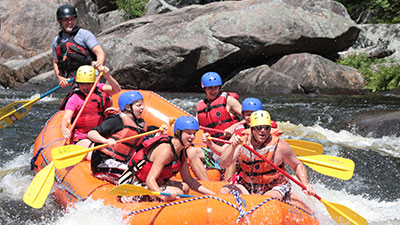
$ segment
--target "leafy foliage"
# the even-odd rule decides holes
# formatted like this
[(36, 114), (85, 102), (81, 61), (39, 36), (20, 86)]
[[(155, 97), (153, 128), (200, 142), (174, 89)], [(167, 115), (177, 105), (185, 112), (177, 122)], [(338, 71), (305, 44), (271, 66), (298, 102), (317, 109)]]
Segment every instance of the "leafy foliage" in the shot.
[(336, 0), (343, 4), (347, 8), (348, 12), (353, 20), (356, 20), (362, 13), (371, 12), (373, 16), (372, 17), (372, 21), (368, 21), (371, 23), (389, 23), (394, 24), (400, 22), (400, 0), (356, 0)]
[(115, 2), (117, 6), (118, 9), (123, 11), (124, 13), (124, 19), (127, 20), (143, 16), (145, 12), (145, 7), (146, 3), (150, 0), (115, 0)]
[[(400, 65), (392, 67), (379, 66), (379, 64), (387, 63), (391, 63), (392, 61), (385, 59), (371, 59), (363, 55), (355, 55), (339, 60), (338, 63), (344, 65), (352, 67), (357, 69), (363, 75), (366, 82), (366, 88), (370, 89), (374, 92), (378, 92), (392, 89), (400, 86)], [(373, 69), (373, 65), (378, 65), (377, 69)]]

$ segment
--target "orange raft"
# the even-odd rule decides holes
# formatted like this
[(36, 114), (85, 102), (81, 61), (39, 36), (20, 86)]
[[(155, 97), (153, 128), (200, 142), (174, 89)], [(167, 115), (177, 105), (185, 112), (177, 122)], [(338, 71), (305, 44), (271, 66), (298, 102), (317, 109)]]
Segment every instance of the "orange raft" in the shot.
[[(82, 161), (76, 165), (65, 169), (56, 169), (56, 181), (53, 194), (56, 200), (64, 207), (78, 201), (84, 200), (89, 197), (95, 200), (104, 199), (104, 204), (120, 208), (126, 213), (126, 219), (132, 224), (239, 224), (319, 224), (317, 220), (308, 207), (299, 201), (287, 202), (266, 196), (252, 195), (219, 195), (205, 196), (193, 191), (189, 193), (197, 197), (181, 199), (168, 203), (158, 202), (121, 203), (116, 196), (109, 195), (109, 191), (115, 186), (111, 183), (92, 177), (89, 161)], [(42, 169), (51, 161), (51, 149), (60, 146), (64, 141), (60, 129), (60, 123), (64, 112), (60, 111), (48, 120), (36, 140), (33, 154), (37, 157), (35, 163), (35, 171)], [(155, 125), (168, 124), (170, 118), (188, 114), (152, 91), (140, 91), (144, 98), (145, 109), (143, 115), (148, 125)], [(205, 182), (201, 181), (203, 185), (218, 193), (221, 187), (226, 183), (213, 181)], [(114, 96), (113, 101), (116, 106), (118, 96)], [(200, 135), (198, 135), (196, 142), (200, 143)], [(168, 129), (171, 134), (173, 129)]]

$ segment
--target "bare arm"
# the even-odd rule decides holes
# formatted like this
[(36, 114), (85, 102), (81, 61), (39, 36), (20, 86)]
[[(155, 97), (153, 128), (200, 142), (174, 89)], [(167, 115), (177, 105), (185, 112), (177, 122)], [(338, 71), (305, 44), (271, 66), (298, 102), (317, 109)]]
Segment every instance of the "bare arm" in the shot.
[(233, 135), (230, 140), (230, 142), (233, 144), (229, 145), (226, 145), (221, 156), (220, 162), (220, 166), (223, 168), (227, 168), (235, 162), (236, 162), (239, 156), (240, 150), (241, 137), (237, 135)]
[[(285, 141), (281, 139), (279, 142), (277, 150), (278, 161), (281, 161), (282, 160), (288, 165), (292, 168), (300, 182), (307, 188), (306, 193), (311, 194), (315, 194), (313, 187), (309, 184), (308, 179), (307, 171), (304, 165), (296, 156), (289, 144)], [(278, 158), (281, 157), (280, 159)]]
[(235, 98), (231, 96), (228, 96), (227, 101), (227, 107), (226, 105), (228, 112), (229, 112), (233, 115), (238, 114), (236, 115), (241, 115), (242, 107), (240, 102)]
[(99, 68), (104, 65), (105, 61), (105, 53), (103, 49), (99, 43), (98, 45), (96, 45), (91, 49), (94, 54), (96, 55), (97, 59), (97, 61), (93, 61), (92, 63), (95, 68)]
[(163, 143), (158, 146), (152, 151), (148, 157), (150, 161), (154, 162), (153, 163), (150, 170), (145, 182), (148, 187), (151, 191), (160, 192), (161, 192), (161, 190), (157, 182), (157, 180), (165, 166), (166, 165), (172, 161), (174, 156), (172, 152), (171, 148), (168, 143)]
[(109, 72), (110, 72), (109, 68), (105, 66), (103, 66), (99, 68), (100, 73), (101, 72), (103, 72), (103, 76), (105, 77), (108, 82), (108, 84), (104, 85), (102, 89), (104, 91), (111, 96), (112, 95), (116, 94), (121, 91), (121, 88), (118, 82), (111, 76)]
[(206, 144), (214, 153), (220, 156), (223, 152), (224, 150), (223, 146), (221, 146), (215, 143), (211, 140), (208, 138), (212, 136), (208, 133), (203, 133), (202, 136), (202, 142)]
[(71, 123), (72, 118), (73, 114), (73, 111), (71, 110), (65, 110), (61, 123), (61, 131), (62, 133), (65, 138), (71, 138), (71, 133), (68, 127)]
[(97, 143), (106, 144), (111, 145), (109, 146), (113, 146), (117, 143), (116, 142), (114, 139), (110, 138), (106, 138), (102, 136), (99, 132), (95, 130), (88, 131), (87, 138), (93, 142)]
[(59, 81), (59, 85), (63, 88), (68, 86), (69, 85), (67, 81), (67, 77), (66, 79), (65, 77), (61, 75), (61, 71), (60, 71), (57, 63), (58, 61), (57, 59), (53, 59), (53, 69), (56, 76)]
[(211, 194), (215, 194), (214, 192), (201, 185), (198, 181), (191, 176), (188, 165), (186, 160), (184, 160), (184, 163), (180, 171), (183, 181), (187, 183), (191, 189), (192, 189), (203, 194), (207, 194), (205, 195)]

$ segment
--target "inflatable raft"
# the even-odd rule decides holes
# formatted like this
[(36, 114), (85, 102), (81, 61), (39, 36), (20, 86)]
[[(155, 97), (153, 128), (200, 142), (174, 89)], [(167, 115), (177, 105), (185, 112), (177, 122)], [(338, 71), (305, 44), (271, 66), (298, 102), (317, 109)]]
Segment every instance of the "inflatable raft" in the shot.
[[(53, 194), (56, 200), (64, 207), (78, 201), (82, 201), (90, 197), (95, 200), (104, 199), (104, 204), (120, 208), (126, 213), (126, 219), (132, 224), (236, 224), (319, 224), (312, 212), (300, 201), (285, 202), (268, 196), (250, 195), (221, 195), (205, 196), (193, 191), (189, 194), (197, 196), (189, 198), (182, 198), (172, 202), (149, 202), (121, 203), (116, 196), (108, 194), (114, 185), (106, 181), (100, 180), (92, 176), (89, 161), (83, 161), (73, 166), (63, 169), (56, 169), (55, 176), (56, 183), (53, 187)], [(64, 140), (60, 130), (60, 123), (64, 112), (60, 111), (49, 119), (36, 139), (33, 152), (34, 158), (35, 172), (39, 171), (51, 162), (51, 149), (62, 145)], [(152, 91), (139, 91), (143, 94), (145, 107), (143, 115), (148, 125), (155, 125), (168, 124), (171, 118), (188, 114)], [(217, 193), (225, 183), (213, 181), (200, 183)], [(113, 97), (113, 104), (117, 105), (118, 95)], [(200, 133), (196, 138), (196, 142), (200, 144)], [(173, 129), (168, 129), (171, 134)]]

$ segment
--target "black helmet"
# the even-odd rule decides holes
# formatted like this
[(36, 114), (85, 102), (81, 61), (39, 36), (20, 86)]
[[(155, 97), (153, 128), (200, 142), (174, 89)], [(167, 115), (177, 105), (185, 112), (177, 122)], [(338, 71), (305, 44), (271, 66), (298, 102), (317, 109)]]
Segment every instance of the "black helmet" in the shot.
[(57, 19), (57, 20), (68, 17), (77, 17), (77, 13), (75, 7), (71, 6), (73, 5), (65, 4), (67, 5), (63, 5), (58, 8), (56, 13)]

